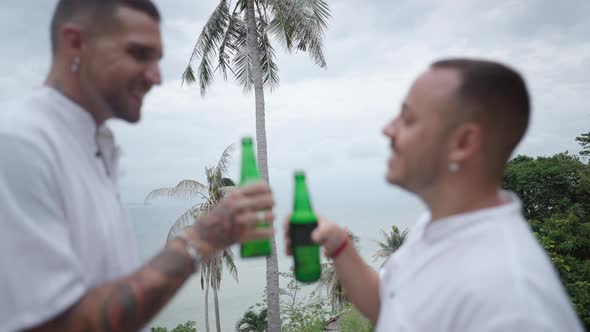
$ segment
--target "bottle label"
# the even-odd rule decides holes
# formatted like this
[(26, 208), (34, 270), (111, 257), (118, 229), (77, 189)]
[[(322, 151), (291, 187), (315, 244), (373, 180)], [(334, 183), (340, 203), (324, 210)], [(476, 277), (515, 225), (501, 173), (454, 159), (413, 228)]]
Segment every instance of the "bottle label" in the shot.
[(299, 224), (290, 223), (290, 231), (291, 243), (293, 247), (298, 246), (305, 246), (316, 245), (311, 238), (311, 234), (317, 226), (317, 222), (313, 223)]

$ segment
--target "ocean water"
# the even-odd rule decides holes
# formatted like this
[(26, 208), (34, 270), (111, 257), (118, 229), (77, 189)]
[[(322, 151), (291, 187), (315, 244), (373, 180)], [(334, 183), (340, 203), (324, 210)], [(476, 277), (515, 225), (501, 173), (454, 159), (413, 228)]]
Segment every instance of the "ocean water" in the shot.
[[(249, 307), (262, 300), (265, 285), (266, 271), (265, 260), (260, 258), (252, 259), (240, 259), (238, 246), (233, 246), (233, 250), (238, 273), (238, 282), (225, 273), (219, 291), (219, 302), (222, 331), (235, 331), (235, 324)], [(147, 261), (163, 248), (169, 230), (174, 221), (187, 209), (189, 205), (175, 204), (156, 204), (152, 205), (134, 204), (128, 204), (127, 206), (138, 242), (141, 261)], [(205, 292), (201, 288), (199, 275), (195, 275), (185, 284), (172, 300), (148, 326), (162, 326), (171, 328), (189, 320), (197, 321), (197, 331), (205, 331)], [(346, 225), (356, 234), (360, 236), (361, 255), (376, 269), (380, 262), (374, 262), (371, 258), (377, 247), (375, 240), (380, 238), (379, 229), (389, 228), (387, 224), (372, 224), (364, 222)], [(292, 264), (292, 259), (284, 254), (284, 249), (280, 221), (277, 225), (277, 241), (279, 265), (280, 272), (288, 272)], [(209, 322), (212, 329), (215, 325), (213, 295), (211, 290), (209, 296)], [(282, 281), (281, 286), (285, 285), (286, 281)]]

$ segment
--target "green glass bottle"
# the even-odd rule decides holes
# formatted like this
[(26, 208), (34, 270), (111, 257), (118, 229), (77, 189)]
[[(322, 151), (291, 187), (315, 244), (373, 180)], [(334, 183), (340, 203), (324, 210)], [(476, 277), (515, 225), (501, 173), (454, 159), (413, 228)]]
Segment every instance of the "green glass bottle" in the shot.
[[(253, 146), (253, 141), (251, 137), (244, 137), (242, 140), (242, 155), (241, 174), (239, 186), (243, 186), (261, 180), (261, 178), (257, 164)], [(264, 240), (259, 240), (242, 243), (240, 249), (241, 257), (245, 258), (265, 256), (270, 256), (271, 252), (271, 245), (269, 239), (262, 239)], [(269, 227), (269, 225), (265, 222), (261, 222), (257, 227)]]
[(321, 270), (319, 245), (314, 243), (311, 239), (311, 234), (317, 226), (317, 218), (312, 209), (307, 186), (305, 179), (305, 174), (302, 170), (295, 172), (295, 187), (294, 208), (290, 220), (290, 229), (291, 243), (294, 260), (294, 273), (296, 280), (303, 282), (313, 282), (318, 280), (321, 275)]

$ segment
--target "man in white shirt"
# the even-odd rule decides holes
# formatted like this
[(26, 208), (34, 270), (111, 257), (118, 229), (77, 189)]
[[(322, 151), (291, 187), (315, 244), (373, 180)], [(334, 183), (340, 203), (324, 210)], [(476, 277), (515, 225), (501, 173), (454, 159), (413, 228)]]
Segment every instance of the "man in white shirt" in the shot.
[(530, 104), (525, 82), (517, 72), (499, 63), (469, 59), (449, 59), (434, 63), (413, 83), (401, 106), (401, 111), (384, 129), (384, 134), (390, 139), (392, 156), (388, 162), (387, 181), (416, 195), (427, 205), (429, 212), (415, 224), (405, 244), (392, 255), (379, 274), (365, 264), (354, 247), (350, 245), (346, 231), (331, 221), (322, 220), (312, 235), (313, 240), (323, 245), (328, 256), (333, 257), (336, 272), (345, 292), (355, 306), (376, 325), (377, 331), (411, 332), (518, 331), (582, 332), (582, 327), (572, 307), (550, 260), (536, 240), (523, 216), (520, 200), (514, 194), (500, 190), (505, 164), (528, 127)]
[(131, 229), (119, 198), (116, 183), (118, 152), (112, 134), (103, 122), (111, 117), (131, 122), (138, 122), (143, 97), (153, 85), (160, 83), (159, 61), (162, 55), (158, 10), (150, 0), (60, 0), (55, 11), (51, 28), (53, 59), (51, 69), (44, 87), (0, 106), (0, 249), (3, 253), (0, 265), (0, 331), (139, 331), (163, 307), (198, 267), (200, 259), (234, 243), (271, 236), (272, 229), (256, 229), (259, 218), (272, 222), (272, 214), (256, 212), (273, 208), (272, 196), (268, 185), (259, 183), (234, 191), (218, 206), (202, 217), (197, 225), (187, 229), (185, 234), (169, 242), (164, 249), (149, 262), (140, 266)]

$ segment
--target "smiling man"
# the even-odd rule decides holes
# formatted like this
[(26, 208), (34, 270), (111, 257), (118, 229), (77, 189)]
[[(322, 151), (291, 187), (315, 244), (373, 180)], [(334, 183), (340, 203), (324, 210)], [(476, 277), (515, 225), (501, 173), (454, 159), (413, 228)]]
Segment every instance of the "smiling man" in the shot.
[[(104, 122), (114, 117), (131, 123), (139, 121), (143, 99), (153, 86), (161, 83), (159, 61), (163, 54), (158, 11), (150, 0), (60, 0), (56, 8), (51, 25), (52, 65), (45, 85), (0, 107), (0, 249), (4, 254), (0, 264), (0, 331), (136, 331), (141, 329), (170, 299), (185, 281), (198, 269), (200, 260), (234, 243), (267, 237), (272, 234), (272, 229), (257, 229), (261, 210), (270, 210), (274, 202), (268, 185), (260, 183), (236, 190), (177, 239), (170, 241), (162, 251), (146, 264), (140, 267), (134, 237), (119, 197), (116, 184), (118, 151), (111, 132)], [(272, 222), (272, 215), (269, 211), (262, 218)]]
[(522, 206), (517, 195), (501, 190), (504, 168), (511, 154), (526, 132), (529, 120), (530, 102), (525, 83), (517, 72), (500, 63), (471, 59), (450, 59), (436, 62), (416, 79), (402, 103), (401, 112), (382, 130), (390, 142), (392, 156), (388, 162), (386, 177), (388, 182), (418, 196), (430, 211), (416, 222), (407, 240), (387, 261), (379, 274), (362, 261), (354, 246), (350, 245), (346, 231), (333, 222), (322, 220), (312, 235), (313, 240), (323, 245), (328, 255), (333, 258), (338, 278), (352, 303), (372, 321), (379, 332), (458, 332), (583, 331), (549, 258), (538, 243), (522, 214)]

